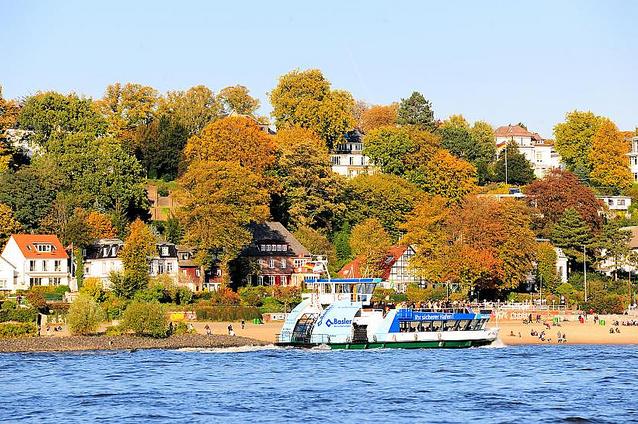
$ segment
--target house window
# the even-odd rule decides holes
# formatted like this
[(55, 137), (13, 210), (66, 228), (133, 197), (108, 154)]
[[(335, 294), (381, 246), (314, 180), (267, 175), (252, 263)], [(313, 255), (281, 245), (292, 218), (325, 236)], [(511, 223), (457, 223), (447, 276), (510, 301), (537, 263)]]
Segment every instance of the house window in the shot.
[(281, 281), (282, 285), (287, 285), (287, 276), (281, 276)]
[(59, 260), (55, 260), (54, 263), (54, 271), (58, 272), (61, 271), (61, 261)]
[(158, 274), (163, 274), (164, 272), (164, 264), (162, 263), (158, 263)]
[(619, 199), (617, 202), (618, 206), (625, 206), (625, 199)]
[(30, 286), (41, 286), (42, 284), (42, 278), (38, 277), (31, 277), (30, 280)]
[(258, 283), (259, 285), (263, 285), (264, 283), (263, 276), (259, 275), (261, 276), (258, 276)]
[(169, 262), (166, 265), (166, 269), (167, 273), (172, 273), (173, 271), (173, 264)]
[(34, 260), (30, 260), (29, 263), (29, 270), (31, 271), (35, 271), (36, 269), (36, 261)]
[(36, 244), (36, 250), (39, 252), (51, 252), (53, 249), (52, 245), (48, 244)]
[(47, 262), (46, 260), (42, 260), (42, 271), (47, 271)]
[(201, 273), (200, 275), (200, 269), (196, 269), (195, 271), (195, 275), (198, 277), (200, 277)]
[(284, 269), (287, 267), (286, 259), (281, 259), (281, 268)]
[(188, 253), (182, 253), (181, 258), (183, 260), (187, 260), (188, 258)]
[(8, 288), (7, 284), (7, 280), (5, 279), (0, 279), (0, 289), (3, 289)]
[(283, 245), (282, 246), (282, 251), (286, 252), (288, 250), (288, 246), (285, 244)]
[(270, 259), (269, 264), (269, 268), (275, 268), (275, 261), (274, 259)]
[(161, 255), (164, 256), (168, 256), (169, 254), (169, 250), (168, 246), (162, 246), (161, 249)]
[(109, 252), (110, 250), (109, 246), (105, 246), (104, 248), (103, 246), (103, 257), (107, 257), (109, 256)]
[(57, 286), (59, 286), (61, 283), (61, 278), (59, 277), (54, 277), (50, 279), (50, 285)]

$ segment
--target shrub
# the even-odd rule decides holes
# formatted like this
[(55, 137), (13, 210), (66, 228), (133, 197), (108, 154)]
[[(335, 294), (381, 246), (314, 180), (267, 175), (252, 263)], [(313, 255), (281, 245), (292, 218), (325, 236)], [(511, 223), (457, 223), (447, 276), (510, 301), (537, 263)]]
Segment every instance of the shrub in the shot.
[(266, 297), (263, 301), (262, 305), (259, 309), (261, 313), (273, 313), (284, 312), (284, 304), (279, 301), (273, 297)]
[(37, 290), (30, 290), (26, 293), (26, 297), (29, 304), (35, 308), (41, 311), (47, 310), (46, 300), (43, 295), (41, 291)]
[(0, 322), (6, 322), (10, 321), (21, 322), (36, 322), (38, 311), (32, 308), (15, 308), (17, 309), (7, 310), (4, 309), (0, 310)]
[(192, 334), (197, 332), (193, 329), (189, 329), (187, 324), (183, 322), (179, 322), (174, 328), (172, 333), (177, 335), (184, 334)]
[(194, 309), (198, 320), (215, 321), (235, 321), (243, 319), (246, 320), (251, 320), (257, 318), (261, 318), (261, 314), (258, 308), (254, 307), (240, 306), (218, 306), (220, 305), (212, 306), (199, 305)]
[(123, 311), (126, 309), (128, 302), (127, 300), (116, 296), (117, 295), (110, 293), (106, 300), (102, 303), (102, 307), (106, 313), (108, 319), (113, 320), (121, 318)]
[(133, 301), (128, 306), (122, 315), (123, 322), (122, 323), (123, 328), (132, 330), (138, 335), (154, 337), (159, 338), (167, 336), (168, 328), (168, 320), (164, 306), (157, 302), (146, 303), (137, 301)]
[(123, 334), (124, 332), (121, 326), (110, 326), (106, 328), (105, 335), (108, 336), (119, 336)]
[(17, 303), (13, 301), (9, 300), (7, 300), (2, 303), (2, 310), (13, 310), (17, 308)]
[(224, 287), (212, 293), (210, 300), (213, 305), (240, 305), (241, 299), (237, 292), (234, 292), (231, 288)]
[(254, 306), (258, 307), (262, 305), (264, 298), (268, 296), (268, 291), (267, 287), (261, 286), (252, 286), (250, 287), (243, 287), (238, 290), (238, 294), (241, 300), (241, 304), (245, 306)]
[(73, 334), (88, 335), (96, 332), (101, 322), (105, 319), (105, 315), (102, 309), (93, 298), (85, 294), (81, 294), (77, 298), (71, 305), (67, 317), (67, 321), (70, 330)]
[(80, 294), (85, 294), (93, 298), (97, 302), (102, 302), (106, 299), (107, 293), (103, 288), (103, 284), (99, 278), (89, 277), (84, 280), (82, 286), (79, 291)]
[(0, 323), (0, 338), (32, 337), (37, 336), (38, 330), (37, 325), (34, 323), (18, 322), (20, 323)]

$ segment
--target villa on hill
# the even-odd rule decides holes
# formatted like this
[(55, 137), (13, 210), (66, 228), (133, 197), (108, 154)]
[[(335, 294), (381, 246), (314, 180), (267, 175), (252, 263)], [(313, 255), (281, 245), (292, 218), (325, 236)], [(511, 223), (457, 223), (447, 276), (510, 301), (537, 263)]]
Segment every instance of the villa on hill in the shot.
[(561, 158), (554, 148), (554, 144), (543, 139), (538, 133), (533, 133), (519, 125), (509, 125), (498, 127), (495, 131), (495, 140), (498, 154), (510, 143), (515, 143), (519, 150), (531, 164), (536, 178), (542, 178), (552, 169), (560, 168), (561, 164)]
[(0, 291), (27, 290), (32, 287), (39, 286), (47, 286), (72, 285), (72, 281), (69, 276), (69, 256), (56, 235), (28, 234), (12, 234), (0, 255)]

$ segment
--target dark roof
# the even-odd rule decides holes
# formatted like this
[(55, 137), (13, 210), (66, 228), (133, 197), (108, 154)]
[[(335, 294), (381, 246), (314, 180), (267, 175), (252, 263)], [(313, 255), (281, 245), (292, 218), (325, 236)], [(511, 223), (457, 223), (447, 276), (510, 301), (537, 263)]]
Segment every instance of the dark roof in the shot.
[[(121, 240), (117, 239), (102, 239), (85, 248), (85, 259), (92, 259), (115, 258), (119, 257), (119, 253), (125, 243)], [(172, 243), (157, 243), (157, 256), (170, 258), (177, 257), (177, 251), (176, 246)], [(168, 255), (162, 255), (161, 247), (164, 246), (168, 247)], [(105, 256), (105, 247), (109, 247)]]
[(355, 129), (346, 133), (344, 137), (346, 141), (347, 142), (356, 143), (360, 143), (362, 142), (363, 134), (359, 129), (355, 128)]
[[(253, 237), (252, 243), (241, 253), (245, 256), (295, 256), (297, 257), (310, 256), (310, 252), (279, 222), (268, 222), (261, 224), (250, 224), (248, 228)], [(282, 244), (284, 243), (288, 244), (288, 249), (285, 253), (280, 251), (274, 252), (262, 252), (258, 249), (260, 244)]]

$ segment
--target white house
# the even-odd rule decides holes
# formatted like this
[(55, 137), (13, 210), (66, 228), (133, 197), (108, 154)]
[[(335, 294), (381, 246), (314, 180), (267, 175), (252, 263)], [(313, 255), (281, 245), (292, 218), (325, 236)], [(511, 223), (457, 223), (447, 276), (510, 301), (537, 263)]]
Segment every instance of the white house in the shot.
[(631, 197), (627, 196), (595, 196), (600, 200), (607, 206), (610, 212), (614, 212), (621, 215), (628, 217), (630, 216), (629, 211), (632, 201)]
[(531, 163), (534, 173), (537, 178), (542, 178), (551, 170), (560, 167), (561, 157), (555, 150), (553, 144), (547, 142), (537, 133), (532, 133), (518, 125), (499, 126), (495, 131), (495, 140), (498, 153), (501, 151), (509, 144), (513, 142), (517, 145), (519, 152), (523, 154), (527, 160)]
[[(57, 237), (53, 235), (14, 234), (9, 239), (0, 257), (0, 289), (5, 291), (26, 290), (34, 286), (48, 286), (71, 285), (72, 281), (69, 277), (69, 256)], [(71, 290), (78, 289), (71, 286)]]
[(363, 144), (362, 140), (363, 136), (357, 129), (345, 135), (345, 142), (335, 145), (331, 155), (332, 171), (347, 177), (353, 177), (362, 174), (370, 174), (374, 173), (375, 169), (370, 163), (369, 158), (363, 154)]
[(557, 247), (553, 247), (556, 253), (556, 272), (558, 276), (561, 283), (566, 283), (568, 280), (568, 257), (564, 253), (561, 248)]
[[(118, 272), (123, 271), (124, 267), (120, 256), (120, 252), (124, 245), (124, 241), (117, 239), (102, 239), (83, 250), (84, 262), (84, 278), (98, 278), (102, 283), (104, 288), (109, 288), (111, 283), (109, 277), (112, 272)], [(174, 244), (170, 243), (159, 243), (157, 246), (157, 253), (155, 257), (150, 258), (149, 269), (149, 275), (153, 277), (164, 274), (170, 276), (176, 283), (178, 280), (178, 272), (179, 268), (177, 250)]]
[(633, 176), (633, 180), (638, 183), (638, 136), (631, 139), (631, 151), (627, 154), (629, 157), (629, 164), (631, 172)]

